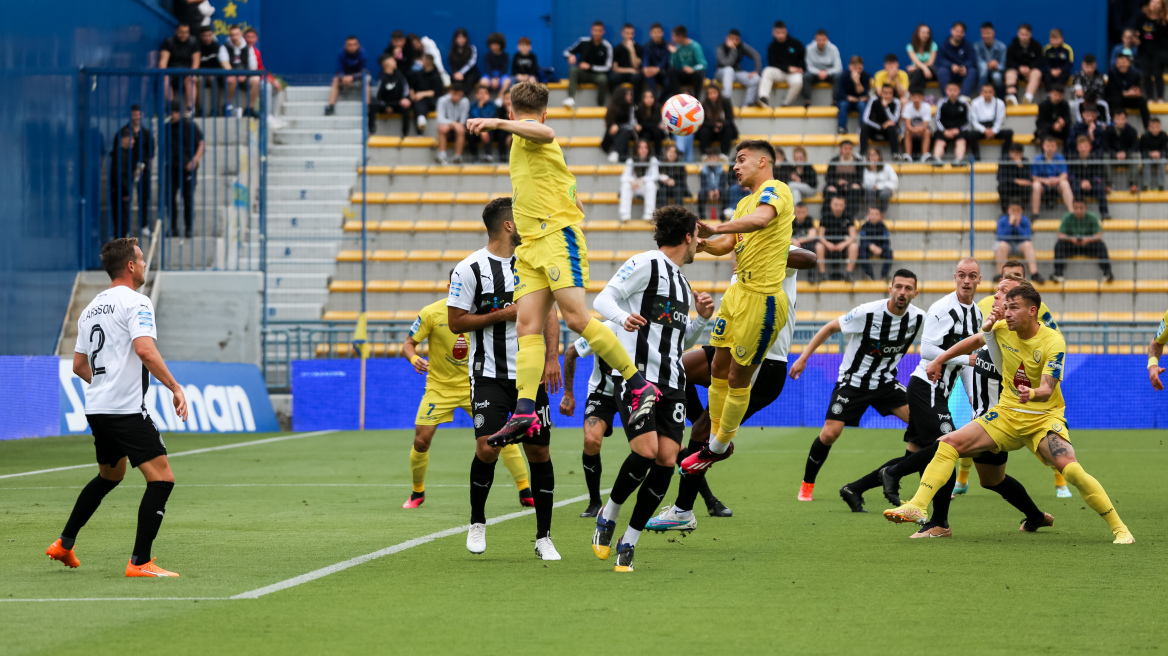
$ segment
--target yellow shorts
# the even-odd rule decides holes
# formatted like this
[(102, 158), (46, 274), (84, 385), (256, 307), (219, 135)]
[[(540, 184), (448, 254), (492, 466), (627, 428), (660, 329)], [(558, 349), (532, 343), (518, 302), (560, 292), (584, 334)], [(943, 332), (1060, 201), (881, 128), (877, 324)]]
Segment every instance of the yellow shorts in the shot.
[(780, 290), (774, 294), (762, 294), (746, 290), (739, 284), (733, 284), (723, 297), (717, 316), (714, 320), (710, 344), (717, 348), (729, 347), (735, 361), (744, 366), (760, 365), (779, 333), (786, 324), (789, 304), (784, 292)]
[(437, 425), (452, 422), (455, 408), (462, 408), (469, 416), (473, 416), (471, 408), (471, 396), (470, 389), (454, 389), (427, 387), (418, 409), (415, 425)]
[(573, 287), (587, 288), (589, 281), (589, 271), (585, 238), (578, 226), (569, 226), (539, 238), (522, 243), (516, 250), (514, 299), (548, 287), (552, 291)]
[(997, 451), (1013, 451), (1025, 447), (1036, 454), (1040, 441), (1051, 433), (1055, 433), (1061, 438), (1070, 442), (1069, 433), (1064, 416), (1060, 413), (1030, 414), (996, 405), (983, 415), (975, 419), (986, 431), (998, 447)]

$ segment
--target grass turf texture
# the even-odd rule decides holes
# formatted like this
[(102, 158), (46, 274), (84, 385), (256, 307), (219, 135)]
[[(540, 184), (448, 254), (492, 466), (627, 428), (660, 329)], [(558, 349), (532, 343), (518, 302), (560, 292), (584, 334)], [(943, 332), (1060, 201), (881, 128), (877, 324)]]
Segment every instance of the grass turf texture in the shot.
[[(646, 533), (639, 542), (634, 574), (618, 574), (590, 553), (591, 520), (578, 518), (583, 501), (556, 510), (552, 534), (564, 561), (546, 564), (533, 557), (534, 517), (525, 516), (488, 527), (486, 554), (469, 555), (459, 533), (254, 600), (0, 602), (0, 651), (7, 655), (45, 653), (121, 653), (146, 631), (171, 654), (232, 653), (597, 653), (632, 644), (638, 653), (902, 653), (929, 643), (947, 653), (1122, 653), (1163, 648), (1165, 634), (1163, 581), (1168, 579), (1168, 556), (1164, 554), (1167, 450), (1161, 432), (1076, 432), (1072, 437), (1086, 468), (1103, 483), (1138, 540), (1133, 546), (1112, 545), (1107, 525), (1078, 498), (1055, 499), (1051, 474), (1024, 451), (1011, 457), (1010, 468), (1057, 524), (1037, 534), (1018, 533), (1019, 513), (971, 479), (970, 493), (953, 501), (951, 540), (907, 540), (914, 528), (889, 524), (878, 514), (886, 505), (877, 489), (866, 494), (870, 514), (852, 515), (835, 490), (903, 449), (898, 431), (848, 431), (830, 454), (811, 504), (794, 500), (813, 430), (748, 430), (739, 435), (735, 457), (711, 470), (713, 491), (736, 512), (732, 519), (709, 518), (698, 500), (698, 530), (687, 537)], [(90, 468), (0, 480), (0, 598), (159, 597), (229, 597), (468, 521), (469, 431), (440, 430), (431, 453), (426, 503), (416, 511), (399, 508), (409, 494), (409, 432), (337, 433), (174, 458), (177, 484), (154, 552), (162, 566), (183, 574), (172, 580), (126, 579), (122, 575), (132, 542), (143, 481), (131, 470), (78, 537), (79, 570), (70, 570), (42, 555), (63, 524), (79, 489), (95, 472)], [(0, 442), (0, 475), (92, 461), (92, 445), (85, 436)], [(558, 500), (585, 494), (577, 430), (563, 430), (553, 442)], [(508, 471), (500, 464), (488, 506), (488, 518), (521, 510)], [(171, 453), (266, 437), (167, 435)], [(618, 433), (604, 446), (605, 487), (616, 474), (628, 448)], [(629, 500), (619, 532), (633, 509)]]

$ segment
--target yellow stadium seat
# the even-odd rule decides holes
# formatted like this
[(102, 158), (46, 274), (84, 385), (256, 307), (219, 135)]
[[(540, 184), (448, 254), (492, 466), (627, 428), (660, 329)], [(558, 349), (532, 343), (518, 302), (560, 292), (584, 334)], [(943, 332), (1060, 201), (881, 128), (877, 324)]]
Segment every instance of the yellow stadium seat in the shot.
[(806, 108), (806, 118), (836, 118), (838, 115), (838, 107), (834, 106), (813, 106)]
[(548, 107), (546, 111), (546, 119), (559, 119), (572, 118), (573, 114), (573, 110), (563, 107)]
[(416, 232), (447, 232), (449, 224), (445, 221), (437, 220), (419, 220), (414, 223), (413, 230)]
[(1137, 311), (1135, 313), (1134, 320), (1140, 322), (1157, 322), (1163, 319), (1163, 313), (1159, 312)]
[(800, 134), (774, 134), (770, 136), (769, 142), (775, 146), (786, 147), (792, 147), (804, 143), (804, 136)]
[(447, 262), (452, 262), (457, 263), (470, 256), (474, 251), (467, 249), (449, 249), (442, 252), (442, 261)]
[(354, 204), (381, 204), (386, 202), (386, 194), (382, 192), (374, 192), (366, 194), (362, 194), (361, 192), (355, 192), (350, 195), (349, 203)]
[(406, 232), (411, 232), (413, 229), (413, 221), (395, 220), (386, 220), (380, 222), (378, 230), (382, 232), (393, 232), (397, 233)]
[(401, 291), (401, 282), (394, 280), (373, 280), (368, 282), (366, 290), (372, 293), (395, 293)]
[(360, 292), (362, 288), (362, 284), (360, 280), (334, 280), (329, 285), (328, 289), (330, 293), (345, 293)]
[(1006, 111), (1006, 116), (1037, 116), (1037, 112), (1038, 108), (1037, 104), (1025, 104), (1023, 105), (1017, 105), (1007, 106)]
[(595, 175), (597, 170), (597, 165), (569, 165), (568, 168), (570, 173), (576, 176)]
[[(836, 145), (836, 135), (830, 134), (805, 134), (803, 138), (802, 144), (806, 146), (832, 146)], [(833, 107), (833, 111), (832, 116), (836, 115)]]
[(591, 107), (579, 107), (575, 109), (575, 118), (583, 118), (602, 119), (606, 117), (607, 108), (598, 106)]
[(420, 311), (416, 310), (398, 310), (392, 312), (392, 320), (411, 320), (417, 317)]
[(1060, 320), (1067, 322), (1096, 322), (1098, 316), (1096, 312), (1090, 311), (1078, 311), (1074, 312), (1063, 312)]
[(1168, 292), (1168, 280), (1161, 280), (1143, 279), (1135, 281), (1136, 291), (1143, 293), (1163, 293)]
[(453, 232), (485, 232), (485, 227), (482, 221), (462, 220), (456, 220), (449, 223), (449, 230)]
[[(454, 203), (459, 204), (484, 205), (491, 199), (489, 193), (485, 192), (456, 192)], [(479, 225), (482, 226), (481, 222)]]
[[(362, 228), (362, 222), (359, 220), (346, 220), (343, 227), (344, 232), (361, 232)], [(367, 230), (371, 229), (375, 229), (376, 222), (372, 222), (374, 225), (367, 226)]]
[(595, 173), (596, 175), (619, 176), (623, 174), (625, 167), (624, 165), (616, 164), (604, 164), (602, 165), (597, 165)]
[(924, 260), (924, 252), (920, 250), (914, 250), (896, 249), (894, 252), (894, 261), (906, 261), (911, 262), (916, 261), (918, 262)]
[(362, 167), (358, 166), (357, 169), (358, 173), (364, 173), (369, 176), (384, 175), (389, 175), (393, 170), (393, 166), (376, 166)]
[(1136, 259), (1140, 261), (1163, 261), (1168, 259), (1168, 250), (1160, 249), (1140, 249), (1136, 254)]
[(591, 195), (590, 202), (594, 204), (610, 204), (614, 205), (619, 203), (619, 199), (617, 192), (593, 192)]
[(412, 165), (398, 164), (393, 169), (393, 175), (426, 175), (429, 171), (430, 167), (427, 165)]
[(422, 280), (409, 280), (402, 281), (400, 291), (403, 293), (426, 293), (433, 292), (437, 289), (437, 285), (434, 281)]
[(359, 313), (355, 311), (328, 311), (321, 317), (325, 321), (356, 321)]
[(771, 118), (773, 115), (773, 110), (768, 107), (759, 107), (747, 106), (740, 108), (735, 108), (738, 115), (744, 118)]
[(715, 285), (713, 281), (690, 281), (691, 290), (695, 293), (713, 293), (715, 289)]
[(398, 262), (405, 261), (406, 253), (404, 250), (390, 250), (377, 250), (372, 253), (369, 259), (375, 262)]
[(421, 195), (417, 192), (390, 192), (384, 195), (383, 203), (387, 204), (417, 204), (420, 200)]
[(342, 250), (337, 253), (336, 258), (336, 262), (360, 262), (362, 259), (362, 251), (358, 250)]
[(772, 114), (774, 118), (805, 118), (808, 114), (808, 110), (802, 107), (792, 106), (775, 107)]
[(574, 148), (577, 147), (585, 147), (598, 148), (602, 141), (602, 137), (598, 136), (574, 136), (569, 139), (569, 146)]
[(435, 144), (435, 139), (431, 137), (421, 136), (408, 136), (401, 139), (401, 147), (422, 148), (432, 148)]
[(1110, 312), (1099, 312), (1097, 320), (1103, 322), (1130, 322), (1134, 320), (1133, 312), (1113, 311)]
[(856, 293), (866, 293), (879, 294), (886, 291), (888, 287), (887, 283), (880, 280), (864, 280), (853, 283), (853, 291)]
[(951, 262), (955, 263), (965, 254), (960, 251), (955, 249), (928, 249), (924, 255), (924, 260), (930, 262)]
[(588, 220), (583, 229), (590, 231), (615, 231), (621, 229), (621, 222), (617, 220)]
[(373, 148), (380, 148), (399, 147), (402, 141), (400, 137), (386, 136), (375, 136), (368, 137), (367, 146)]
[(442, 251), (438, 250), (422, 249), (407, 251), (405, 259), (410, 262), (437, 262), (442, 261)]
[(455, 197), (455, 192), (448, 192), (429, 191), (421, 193), (421, 204), (453, 204)]

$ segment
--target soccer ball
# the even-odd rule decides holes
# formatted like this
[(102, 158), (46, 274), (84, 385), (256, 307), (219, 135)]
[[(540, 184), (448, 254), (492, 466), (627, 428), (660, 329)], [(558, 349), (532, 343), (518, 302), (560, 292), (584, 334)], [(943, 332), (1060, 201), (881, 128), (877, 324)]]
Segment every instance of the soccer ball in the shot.
[(704, 120), (704, 110), (701, 104), (692, 96), (685, 94), (677, 94), (666, 101), (662, 110), (662, 119), (670, 133), (679, 136), (685, 136), (692, 135), (702, 124)]

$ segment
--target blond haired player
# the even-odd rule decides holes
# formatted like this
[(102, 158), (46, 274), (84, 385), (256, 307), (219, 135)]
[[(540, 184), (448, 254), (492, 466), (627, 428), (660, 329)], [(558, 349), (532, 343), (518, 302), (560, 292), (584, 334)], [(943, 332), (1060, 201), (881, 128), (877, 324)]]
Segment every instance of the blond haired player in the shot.
[(1162, 391), (1164, 386), (1160, 379), (1160, 375), (1164, 373), (1165, 369), (1159, 366), (1159, 359), (1163, 352), (1164, 345), (1168, 343), (1168, 311), (1166, 311), (1158, 328), (1156, 335), (1149, 344), (1147, 353), (1148, 357), (1148, 364), (1147, 364), (1150, 382), (1154, 389), (1158, 391)]
[(1059, 469), (1071, 484), (1078, 488), (1085, 502), (1108, 522), (1117, 544), (1131, 544), (1135, 539), (1122, 521), (1104, 489), (1077, 461), (1065, 421), (1065, 404), (1059, 385), (1063, 377), (1066, 346), (1062, 334), (1043, 325), (1038, 318), (1041, 296), (1029, 283), (1021, 283), (1006, 294), (1004, 307), (994, 307), (988, 331), (967, 338), (936, 358), (927, 370), (930, 379), (939, 380), (947, 360), (968, 355), (991, 340), (1001, 348), (1003, 387), (999, 403), (969, 424), (939, 440), (937, 452), (921, 477), (921, 484), (915, 496), (902, 506), (884, 512), (885, 517), (894, 523), (917, 522), (925, 519), (928, 505), (934, 495), (953, 475), (953, 466), (959, 456), (988, 452), (1012, 451), (1025, 447)]
[[(419, 406), (415, 422), (415, 436), (409, 459), (413, 490), (409, 498), (401, 507), (410, 509), (419, 507), (425, 500), (425, 477), (428, 466), (429, 450), (438, 425), (453, 422), (454, 409), (461, 408), (470, 418), (474, 416), (471, 404), (471, 389), (468, 371), (469, 344), (464, 334), (455, 335), (449, 328), (446, 302), (445, 297), (425, 307), (416, 319), (403, 346), (403, 353), (419, 374), (427, 375), (425, 392)], [(500, 455), (514, 478), (518, 489), (520, 502), (523, 506), (534, 507), (526, 463), (518, 446), (512, 445), (503, 449)], [(429, 359), (423, 358), (416, 350), (427, 339), (429, 343)]]

